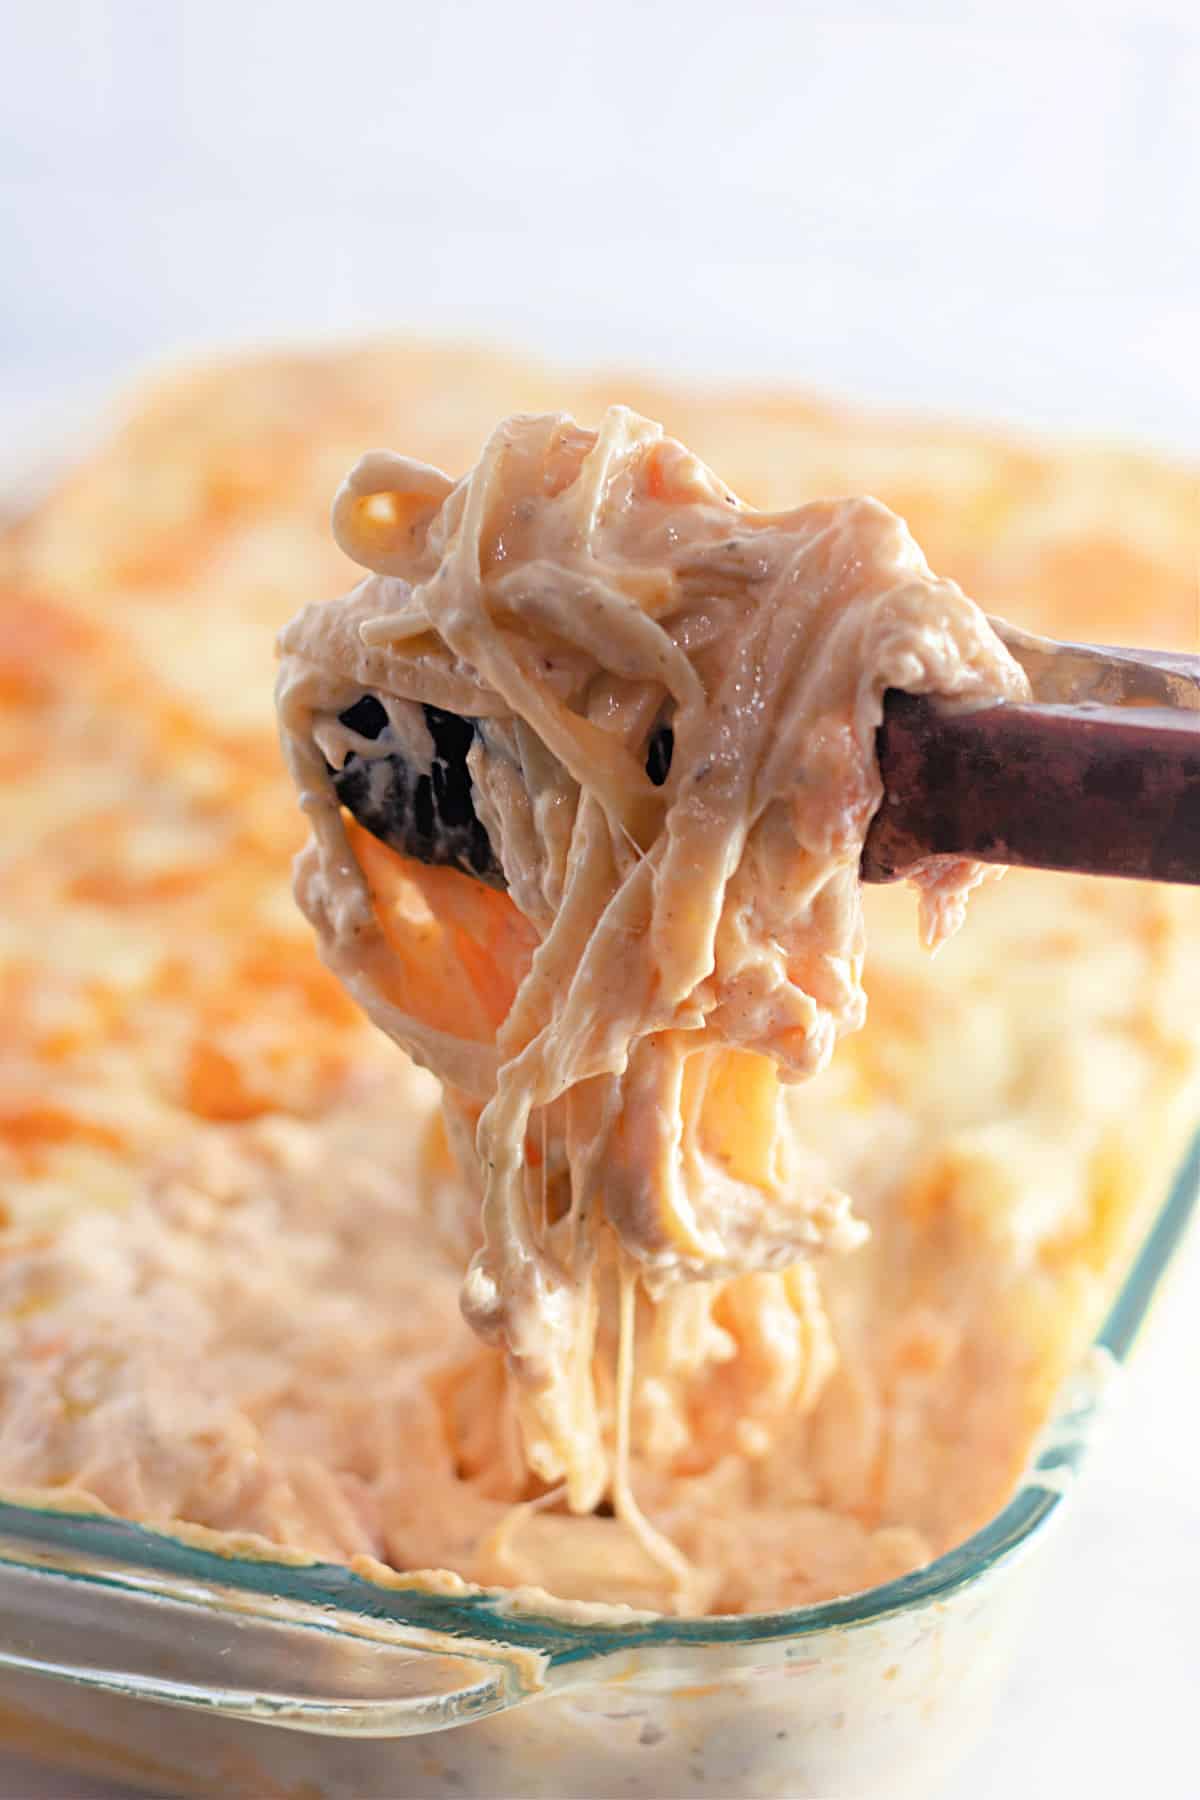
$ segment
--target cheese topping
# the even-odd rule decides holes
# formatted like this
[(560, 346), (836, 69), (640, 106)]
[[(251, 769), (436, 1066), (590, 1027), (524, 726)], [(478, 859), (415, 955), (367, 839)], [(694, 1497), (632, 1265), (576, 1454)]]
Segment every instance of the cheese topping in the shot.
[[(326, 959), (382, 1028), (443, 1080), (455, 1131), (482, 1191), (482, 1240), (462, 1289), (467, 1321), (508, 1354), (529, 1467), (583, 1513), (610, 1495), (619, 1515), (637, 1519), (626, 1473), (638, 1288), (650, 1303), (636, 1369), (644, 1390), (730, 1351), (712, 1316), (722, 1306), (737, 1341), (758, 1343), (778, 1417), (811, 1407), (835, 1362), (813, 1258), (853, 1250), (865, 1235), (844, 1194), (782, 1121), (781, 1085), (809, 1078), (864, 1016), (859, 856), (881, 789), (872, 747), (887, 687), (969, 701), (1028, 694), (1027, 682), (980, 612), (953, 583), (935, 579), (901, 520), (873, 500), (818, 503), (772, 515), (745, 506), (695, 457), (648, 421), (615, 406), (595, 433), (560, 415), (515, 417), (494, 432), (475, 470), (457, 485), (425, 465), (378, 452), (362, 459), (337, 497), (333, 520), (341, 547), (375, 572), (344, 601), (310, 608), (283, 633), (279, 704), (285, 749), (314, 829), (296, 884)], [(476, 802), (512, 898), (479, 889), (455, 870), (426, 870), (374, 842), (342, 815), (330, 775), (353, 749), (433, 768), (423, 704), (478, 722), (467, 762)], [(955, 928), (978, 868), (940, 863), (923, 874), (923, 934), (931, 947)], [(339, 721), (367, 689), (386, 707), (388, 729), (369, 746)], [(615, 1402), (608, 1420), (596, 1380), (597, 1335), (615, 1318)], [(654, 1431), (674, 1443), (688, 1428), (663, 1409)], [(431, 991), (429, 953), (438, 934), (440, 996)]]

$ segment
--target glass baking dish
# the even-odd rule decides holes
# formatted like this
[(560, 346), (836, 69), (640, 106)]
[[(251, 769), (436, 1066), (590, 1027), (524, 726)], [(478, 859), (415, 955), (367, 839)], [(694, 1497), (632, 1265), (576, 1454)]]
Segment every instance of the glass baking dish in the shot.
[(781, 1613), (688, 1620), (612, 1614), (589, 1621), (526, 1609), (517, 1596), (435, 1594), (280, 1555), (235, 1556), (106, 1517), (0, 1504), (0, 1745), (163, 1793), (366, 1800), (625, 1796), (817, 1799), (928, 1796), (978, 1732), (1019, 1638), (1037, 1558), (1106, 1413), (1113, 1388), (1194, 1212), (1200, 1176), (1200, 1138), (1196, 1138), (1089, 1352), (1064, 1388), (1019, 1489), (1001, 1513), (973, 1538), (913, 1575), (846, 1600)]

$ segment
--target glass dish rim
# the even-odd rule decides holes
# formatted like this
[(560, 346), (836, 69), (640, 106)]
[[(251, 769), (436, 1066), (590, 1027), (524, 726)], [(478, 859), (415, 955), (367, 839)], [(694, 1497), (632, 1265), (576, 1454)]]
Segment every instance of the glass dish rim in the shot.
[[(652, 1614), (577, 1623), (549, 1611), (511, 1610), (505, 1591), (483, 1590), (451, 1595), (376, 1580), (340, 1564), (272, 1560), (269, 1544), (253, 1559), (195, 1546), (167, 1532), (102, 1514), (0, 1501), (0, 1563), (37, 1569), (13, 1551), (53, 1548), (99, 1559), (98, 1568), (47, 1567), (46, 1574), (121, 1587), (133, 1578), (160, 1576), (237, 1592), (243, 1617), (248, 1610), (244, 1596), (320, 1609), (320, 1628), (337, 1634), (339, 1612), (349, 1632), (355, 1619), (542, 1654), (556, 1666), (638, 1648), (744, 1646), (869, 1626), (908, 1610), (943, 1602), (1019, 1552), (1059, 1508), (1086, 1449), (1095, 1396), (1079, 1398), (1079, 1364), (1063, 1384), (1037, 1450), (1018, 1489), (996, 1516), (964, 1542), (909, 1575), (845, 1598), (774, 1612), (681, 1618)], [(1082, 1362), (1097, 1358), (1109, 1369), (1125, 1364), (1183, 1238), (1200, 1206), (1200, 1129), (1193, 1134), (1137, 1253)]]

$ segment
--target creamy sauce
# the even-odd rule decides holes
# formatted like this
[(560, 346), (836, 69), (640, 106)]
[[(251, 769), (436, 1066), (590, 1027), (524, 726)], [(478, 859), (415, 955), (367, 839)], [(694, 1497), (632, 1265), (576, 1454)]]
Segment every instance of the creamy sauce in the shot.
[[(422, 464), (376, 452), (357, 466), (334, 505), (339, 543), (375, 573), (343, 602), (311, 608), (283, 633), (279, 704), (286, 753), (315, 831), (296, 888), (329, 962), (380, 1026), (444, 1082), (455, 1135), (481, 1191), (483, 1241), (464, 1280), (463, 1311), (476, 1332), (506, 1352), (528, 1468), (583, 1514), (607, 1497), (685, 1588), (688, 1568), (640, 1516), (627, 1476), (635, 1388), (648, 1437), (678, 1455), (694, 1429), (671, 1395), (678, 1377), (750, 1353), (767, 1384), (754, 1420), (723, 1419), (729, 1451), (764, 1449), (770, 1421), (810, 1410), (837, 1361), (816, 1272), (818, 1256), (853, 1252), (866, 1234), (844, 1193), (783, 1121), (782, 1087), (817, 1073), (864, 1016), (859, 856), (881, 789), (872, 746), (888, 686), (968, 701), (1027, 694), (1027, 682), (972, 601), (931, 572), (901, 521), (873, 500), (820, 503), (770, 515), (742, 505), (704, 465), (648, 421), (615, 407), (595, 434), (560, 416), (514, 418), (496, 430), (475, 470), (458, 485)], [(432, 878), (346, 827), (328, 772), (350, 748), (337, 718), (368, 687), (387, 702), (389, 746), (428, 770), (421, 701), (482, 720), (468, 766), (512, 898), (465, 894), (466, 878), (444, 871)], [(425, 999), (419, 971), (407, 967), (415, 886), (435, 916), (486, 960), (494, 1031), (470, 1040)], [(931, 947), (955, 928), (978, 869), (940, 863), (925, 874), (922, 928)], [(648, 743), (665, 723), (674, 734), (669, 773), (656, 785), (646, 770)]]

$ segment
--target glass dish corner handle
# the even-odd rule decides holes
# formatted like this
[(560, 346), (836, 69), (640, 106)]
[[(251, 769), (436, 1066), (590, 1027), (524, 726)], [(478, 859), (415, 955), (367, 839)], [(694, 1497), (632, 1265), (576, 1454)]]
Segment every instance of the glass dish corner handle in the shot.
[[(263, 1562), (263, 1587), (256, 1592), (149, 1568), (156, 1534), (115, 1521), (45, 1513), (50, 1541), (34, 1547), (24, 1530), (10, 1537), (4, 1514), (28, 1515), (26, 1509), (0, 1505), (0, 1667), (47, 1676), (97, 1690), (293, 1729), (339, 1735), (391, 1737), (429, 1732), (501, 1711), (541, 1691), (548, 1657), (533, 1647), (474, 1638), (387, 1617), (388, 1601), (414, 1612), (413, 1596), (379, 1588), (379, 1610), (348, 1611), (333, 1586), (355, 1580), (347, 1572)], [(278, 1591), (299, 1575), (308, 1588), (321, 1573), (335, 1578), (327, 1605), (298, 1601)], [(170, 1564), (191, 1557), (210, 1567), (224, 1560), (160, 1537)], [(111, 1538), (116, 1555), (80, 1551), (83, 1539)], [(441, 1597), (424, 1596), (425, 1603), (446, 1607)]]

